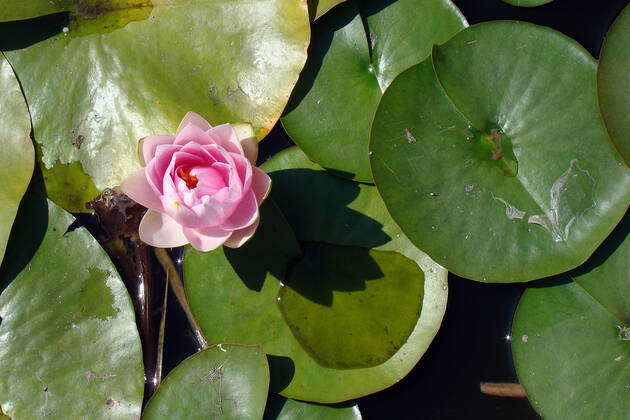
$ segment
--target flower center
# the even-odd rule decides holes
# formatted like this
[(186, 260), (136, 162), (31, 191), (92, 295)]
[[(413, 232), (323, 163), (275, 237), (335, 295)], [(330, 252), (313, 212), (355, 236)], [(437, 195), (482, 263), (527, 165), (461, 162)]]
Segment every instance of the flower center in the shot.
[(196, 187), (198, 182), (198, 178), (195, 176), (190, 174), (190, 170), (187, 170), (180, 167), (177, 171), (177, 175), (183, 180), (186, 182), (186, 186), (190, 189), (192, 189)]

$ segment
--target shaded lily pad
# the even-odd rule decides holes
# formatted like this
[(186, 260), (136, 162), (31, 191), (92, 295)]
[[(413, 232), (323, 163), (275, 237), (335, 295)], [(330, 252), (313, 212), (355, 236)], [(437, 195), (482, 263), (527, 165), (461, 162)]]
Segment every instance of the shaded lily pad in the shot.
[(148, 403), (143, 414), (143, 419), (251, 419), (262, 418), (266, 402), (269, 383), (269, 371), (266, 357), (258, 346), (220, 345), (203, 350), (186, 359), (167, 376)]
[(617, 18), (609, 30), (601, 50), (598, 68), (598, 85), (599, 101), (603, 117), (610, 135), (625, 160), (626, 164), (630, 165), (630, 75), (628, 71), (630, 64), (630, 52), (628, 46), (630, 42), (630, 6), (626, 6)]
[(282, 122), (287, 132), (310, 158), (338, 175), (364, 182), (372, 182), (368, 157), (368, 146), (371, 123), (382, 93), (399, 73), (427, 56), (433, 44), (444, 42), (466, 26), (466, 21), (457, 8), (448, 0), (399, 0), (395, 2), (368, 1), (344, 3), (314, 23), (313, 38), (309, 52), (309, 59), (297, 85)]
[(563, 419), (588, 420), (596, 418), (609, 419), (624, 419), (630, 411), (628, 388), (630, 381), (630, 280), (629, 273), (630, 251), (630, 220), (627, 216), (624, 221), (585, 265), (565, 275), (528, 289), (522, 297), (515, 316), (512, 334), (514, 359), (519, 380), (526, 390), (533, 407), (546, 419)]
[(31, 261), (0, 296), (0, 334), (3, 338), (0, 348), (0, 407), (10, 418), (104, 418), (127, 419), (139, 416), (143, 397), (144, 379), (142, 352), (131, 301), (119, 276), (106, 254), (83, 227), (66, 233), (66, 229), (73, 221), (72, 216), (49, 202), (48, 229), (42, 243)]
[(611, 143), (599, 116), (595, 88), (595, 61), (576, 42), (550, 29), (522, 22), (500, 21), (479, 24), (468, 28), (443, 45), (435, 48), (431, 58), (401, 74), (392, 84), (381, 101), (372, 129), (371, 162), (376, 184), (392, 216), (411, 240), (439, 263), (460, 276), (486, 282), (522, 282), (552, 275), (571, 269), (586, 260), (622, 217), (630, 199), (630, 173)]
[(271, 394), (268, 399), (263, 420), (361, 420), (362, 417), (357, 403), (346, 403), (339, 405), (326, 405), (309, 403), (301, 401), (283, 398), (275, 394)]
[[(51, 189), (53, 200), (67, 206), (69, 195), (81, 197), (75, 201), (84, 202), (94, 198), (85, 178), (90, 177), (98, 190), (117, 185), (140, 165), (137, 156), (137, 140), (149, 135), (174, 133), (182, 117), (190, 110), (198, 112), (212, 123), (239, 122), (251, 123), (259, 139), (264, 137), (281, 114), (305, 61), (310, 29), (306, 3), (289, 0), (240, 0), (232, 1), (212, 0), (172, 2), (165, 0), (155, 0), (148, 6), (125, 8), (126, 2), (109, 7), (109, 3), (97, 1), (77, 8), (64, 32), (26, 48), (6, 53), (21, 81), (32, 114), (35, 137), (42, 150), (41, 160), (47, 169), (73, 164), (71, 176), (78, 179), (66, 188)], [(85, 212), (84, 207), (71, 209)]]
[[(437, 332), (445, 309), (447, 293), (446, 271), (410, 244), (388, 216), (375, 188), (336, 178), (310, 162), (298, 148), (292, 148), (277, 155), (263, 167), (273, 179), (272, 197), (288, 215), (290, 226), (270, 200), (263, 206), (260, 229), (252, 240), (238, 250), (221, 249), (205, 254), (186, 248), (184, 263), (184, 276), (191, 307), (209, 341), (260, 344), (269, 356), (272, 390), (290, 398), (329, 403), (348, 400), (386, 388), (401, 379), (418, 361)], [(278, 293), (290, 262), (299, 256), (300, 249), (292, 231), (293, 227), (299, 241), (325, 242), (331, 244), (396, 251), (415, 261), (424, 271), (422, 311), (413, 331), (402, 347), (387, 361), (377, 366), (351, 369), (336, 369), (325, 367), (315, 361), (302, 347), (283, 318), (277, 302)], [(327, 220), (315, 216), (336, 205), (336, 212), (330, 213)], [(301, 215), (302, 223), (295, 222), (298, 208), (309, 209)], [(317, 199), (329, 187), (327, 201)], [(422, 283), (422, 278), (408, 279)], [(296, 184), (309, 188), (294, 188)], [(290, 199), (292, 190), (297, 194)]]
[(22, 197), (25, 193), (33, 172), (34, 164), (34, 152), (30, 134), (31, 129), (30, 118), (19, 84), (9, 64), (0, 52), (0, 178), (3, 182), (0, 182), (0, 262), (2, 261), (11, 229)]
[(294, 265), (279, 293), (279, 306), (292, 332), (310, 356), (323, 366), (341, 369), (369, 367), (384, 363), (402, 347), (415, 327), (420, 314), (423, 294), (423, 282), (409, 279), (424, 279), (423, 271), (412, 261), (397, 253), (369, 250), (364, 248), (332, 245), (320, 243), (302, 243), (303, 258)]

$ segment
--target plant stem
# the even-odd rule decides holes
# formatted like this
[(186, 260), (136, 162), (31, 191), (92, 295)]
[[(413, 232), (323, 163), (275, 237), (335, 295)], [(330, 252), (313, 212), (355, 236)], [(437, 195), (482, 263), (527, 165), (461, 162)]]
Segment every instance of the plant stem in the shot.
[(210, 347), (200, 328), (195, 318), (190, 309), (181, 278), (172, 260), (164, 248), (154, 248), (155, 255), (166, 273), (168, 281), (183, 310), (186, 315), (194, 334), (201, 349), (204, 349)]
[(166, 319), (167, 308), (168, 298), (168, 281), (166, 278), (165, 280), (164, 297), (162, 309), (157, 347), (157, 352), (155, 372), (154, 381), (156, 389), (161, 382), (162, 377), (163, 363), (163, 356), (164, 342)]

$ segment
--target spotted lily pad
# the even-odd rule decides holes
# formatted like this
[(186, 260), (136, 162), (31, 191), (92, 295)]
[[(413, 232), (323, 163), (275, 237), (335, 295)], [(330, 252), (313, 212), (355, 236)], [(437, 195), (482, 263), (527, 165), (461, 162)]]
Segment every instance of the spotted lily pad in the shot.
[(569, 270), (586, 260), (622, 217), (630, 200), (630, 173), (611, 143), (599, 115), (595, 87), (595, 61), (576, 42), (550, 29), (522, 22), (500, 21), (479, 24), (466, 29), (445, 44), (434, 49), (432, 57), (401, 74), (391, 85), (381, 101), (372, 128), (371, 161), (375, 182), (392, 216), (411, 240), (439, 263), (460, 276), (486, 282), (522, 282), (552, 275)]
[(269, 383), (269, 371), (266, 356), (257, 346), (221, 345), (212, 347), (199, 352), (186, 359), (167, 376), (148, 403), (143, 414), (143, 419), (255, 419), (262, 418), (266, 402)]
[(4, 256), (7, 242), (21, 199), (26, 190), (32, 175), (34, 164), (34, 151), (30, 136), (31, 127), (29, 114), (18, 82), (9, 64), (0, 52), (0, 178), (3, 182), (0, 182), (0, 263)]
[(132, 304), (124, 285), (107, 255), (84, 228), (66, 232), (74, 218), (49, 201), (48, 228), (42, 243), (30, 262), (0, 296), (0, 335), (3, 341), (0, 350), (0, 408), (10, 418), (101, 418), (126, 419), (139, 417), (143, 398), (144, 380), (141, 345), (136, 326)]
[(628, 165), (630, 164), (630, 75), (628, 70), (630, 66), (630, 52), (628, 46), (630, 42), (630, 6), (626, 6), (610, 28), (602, 47), (598, 69), (598, 85), (599, 101), (603, 117), (610, 135)]
[(629, 387), (630, 383), (630, 303), (630, 218), (626, 219), (584, 266), (555, 279), (528, 289), (522, 297), (515, 316), (512, 336), (514, 360), (519, 380), (526, 390), (533, 407), (547, 420), (572, 418), (576, 420), (605, 419), (625, 419), (630, 411)]
[[(72, 202), (83, 203), (93, 198), (87, 177), (91, 178), (97, 190), (117, 185), (141, 165), (137, 157), (137, 140), (149, 135), (174, 133), (183, 116), (191, 110), (199, 113), (213, 124), (241, 122), (252, 124), (258, 138), (262, 138), (273, 126), (283, 110), (305, 62), (310, 30), (306, 3), (292, 0), (187, 0), (174, 3), (169, 0), (142, 1), (137, 3), (104, 1), (74, 3), (69, 24), (58, 35), (23, 49), (6, 53), (22, 84), (32, 115), (36, 141), (41, 145), (41, 159), (46, 169), (64, 167), (63, 177), (78, 178), (64, 188), (52, 188), (52, 199), (69, 208)], [(86, 211), (81, 205), (70, 210)]]
[[(272, 198), (287, 216), (289, 224), (271, 201), (263, 207), (259, 231), (249, 243), (237, 250), (223, 249), (203, 254), (190, 248), (185, 251), (184, 276), (191, 307), (210, 342), (235, 342), (259, 344), (270, 357), (271, 389), (289, 398), (330, 403), (348, 400), (386, 388), (401, 379), (417, 363), (436, 333), (444, 312), (447, 294), (446, 271), (432, 261), (407, 240), (389, 217), (374, 187), (343, 180), (326, 173), (321, 167), (311, 163), (299, 149), (292, 148), (277, 155), (263, 166), (273, 179)], [(377, 366), (342, 369), (338, 360), (325, 360), (325, 346), (307, 351), (305, 337), (294, 334), (278, 306), (278, 298), (299, 290), (299, 284), (290, 293), (291, 279), (286, 273), (296, 273), (316, 257), (311, 248), (350, 248), (350, 253), (360, 253), (361, 259), (353, 264), (367, 264), (382, 270), (370, 253), (388, 254), (395, 250), (397, 258), (411, 259), (423, 270), (406, 281), (422, 284), (422, 311), (409, 336), (393, 356)], [(355, 292), (358, 298), (370, 300), (371, 285), (359, 284), (355, 291), (342, 288), (350, 283), (341, 281), (337, 290), (326, 289), (325, 297), (334, 306), (337, 298), (341, 304)], [(372, 348), (347, 349), (353, 363), (366, 364), (359, 355), (375, 353)], [(307, 304), (312, 308), (319, 297), (312, 296)], [(387, 281), (382, 279), (364, 279), (365, 283)], [(297, 299), (309, 296), (308, 291), (302, 290)], [(320, 327), (335, 328), (329, 324), (321, 323)], [(308, 185), (308, 188), (294, 188), (295, 185)], [(287, 292), (280, 292), (284, 282)], [(302, 251), (308, 258), (300, 257)]]
[(309, 60), (295, 90), (282, 122), (287, 132), (309, 157), (336, 174), (364, 182), (372, 182), (368, 157), (368, 145), (371, 122), (382, 93), (399, 73), (427, 56), (433, 44), (442, 43), (466, 26), (466, 21), (457, 8), (448, 0), (400, 0), (386, 5), (375, 0), (368, 0), (355, 3), (351, 2), (339, 6), (314, 23), (313, 41), (309, 50)]

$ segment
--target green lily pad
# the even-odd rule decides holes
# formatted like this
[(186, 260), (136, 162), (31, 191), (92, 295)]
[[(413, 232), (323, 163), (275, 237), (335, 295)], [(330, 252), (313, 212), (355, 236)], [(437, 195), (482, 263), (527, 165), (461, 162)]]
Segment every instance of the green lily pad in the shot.
[[(19, 0), (0, 0), (0, 22), (18, 20), (22, 20), (61, 12), (73, 10), (75, 4), (79, 2), (75, 0), (31, 0), (27, 2)], [(82, 1), (83, 5), (88, 1)]]
[(626, 218), (622, 224), (584, 266), (552, 281), (527, 289), (521, 299), (514, 319), (512, 348), (518, 377), (525, 388), (533, 406), (546, 420), (563, 419), (588, 420), (597, 418), (606, 419), (626, 419), (630, 410), (630, 400), (628, 396), (630, 380), (630, 293), (629, 271), (630, 253), (630, 219)]
[[(222, 249), (203, 254), (187, 247), (184, 260), (184, 276), (191, 307), (209, 341), (217, 343), (236, 342), (261, 345), (270, 358), (271, 389), (289, 398), (330, 403), (344, 401), (384, 389), (404, 377), (419, 360), (437, 332), (445, 309), (447, 294), (446, 271), (413, 246), (390, 219), (374, 187), (336, 178), (310, 162), (298, 148), (292, 148), (277, 155), (263, 166), (273, 179), (272, 198), (288, 215), (289, 225), (271, 200), (263, 206), (259, 230), (251, 241), (238, 250)], [(424, 271), (424, 293), (420, 317), (406, 342), (392, 357), (378, 366), (349, 369), (337, 369), (323, 366), (311, 357), (300, 344), (285, 321), (277, 301), (281, 283), (286, 277), (287, 266), (299, 256), (300, 248), (293, 234), (292, 226), (299, 240), (398, 252), (415, 261)], [(308, 209), (302, 215), (302, 223), (294, 223), (297, 208)], [(336, 211), (328, 214), (328, 219), (316, 216), (336, 206)], [(317, 200), (329, 185), (326, 201)], [(295, 185), (308, 185), (308, 188), (295, 188)], [(280, 201), (284, 196), (292, 199)], [(304, 228), (312, 225), (312, 231)]]
[(514, 6), (523, 7), (535, 7), (543, 5), (551, 2), (554, 0), (501, 0), (504, 2), (510, 4)]
[[(174, 133), (184, 115), (191, 110), (199, 113), (213, 124), (243, 122), (251, 124), (260, 139), (272, 128), (285, 106), (305, 62), (310, 30), (306, 3), (289, 0), (210, 0), (173, 2), (165, 0), (142, 1), (140, 7), (129, 7), (127, 0), (114, 4), (98, 1), (88, 6), (79, 2), (65, 32), (26, 48), (5, 53), (20, 78), (32, 115), (35, 137), (42, 150), (41, 159), (46, 169), (75, 165), (67, 175), (78, 179), (66, 188), (51, 188), (53, 200), (64, 205), (70, 201), (86, 202), (93, 198), (87, 177), (91, 178), (99, 191), (117, 185), (140, 166), (137, 154), (137, 140), (149, 135)], [(71, 210), (87, 211), (80, 207)]]
[(372, 129), (371, 162), (376, 185), (392, 216), (411, 240), (439, 263), (460, 276), (486, 282), (523, 282), (552, 275), (569, 270), (585, 261), (623, 216), (630, 199), (630, 173), (609, 140), (599, 115), (595, 89), (595, 61), (576, 42), (550, 29), (522, 22), (500, 21), (478, 24), (465, 30), (443, 45), (435, 48), (432, 58), (404, 72), (393, 82), (380, 103)]
[(339, 405), (326, 405), (309, 403), (301, 401), (283, 398), (275, 394), (270, 394), (265, 412), (264, 420), (361, 420), (362, 418), (359, 408), (355, 403)]
[(599, 101), (605, 123), (612, 139), (625, 160), (626, 164), (630, 165), (630, 75), (628, 71), (630, 64), (630, 52), (628, 48), (630, 41), (630, 6), (626, 6), (617, 18), (609, 30), (601, 50), (598, 68), (598, 77), (597, 82), (599, 97)]
[(31, 127), (29, 114), (18, 82), (9, 64), (0, 52), (0, 177), (1, 181), (0, 186), (0, 262), (2, 261), (11, 229), (22, 197), (25, 193), (33, 172), (34, 164), (34, 152), (30, 135)]
[(284, 317), (295, 336), (310, 356), (323, 366), (341, 369), (369, 367), (384, 363), (402, 347), (415, 327), (420, 314), (423, 294), (423, 282), (409, 280), (425, 278), (417, 264), (398, 253), (369, 250), (364, 248), (332, 245), (320, 243), (303, 243), (302, 248), (304, 256), (293, 268), (287, 279), (287, 286), (282, 287), (279, 293), (279, 305)]
[(0, 296), (0, 334), (3, 338), (0, 348), (0, 407), (10, 418), (100, 418), (127, 419), (140, 416), (144, 387), (144, 375), (141, 344), (136, 327), (132, 304), (124, 285), (109, 258), (91, 235), (83, 228), (66, 233), (67, 228), (73, 221), (73, 217), (49, 201), (48, 228), (42, 243), (31, 261)]
[(365, 182), (372, 182), (368, 156), (368, 146), (371, 123), (382, 93), (399, 73), (427, 56), (433, 44), (444, 42), (467, 25), (459, 10), (448, 0), (399, 0), (385, 6), (379, 1), (360, 1), (358, 7), (353, 1), (337, 7), (314, 24), (313, 39), (309, 52), (309, 59), (283, 118), (282, 123), (287, 132), (309, 157), (324, 167), (339, 175)]
[(269, 384), (269, 371), (266, 357), (258, 346), (220, 345), (203, 350), (186, 359), (167, 376), (149, 401), (143, 414), (143, 419), (253, 419), (262, 418), (266, 403)]

